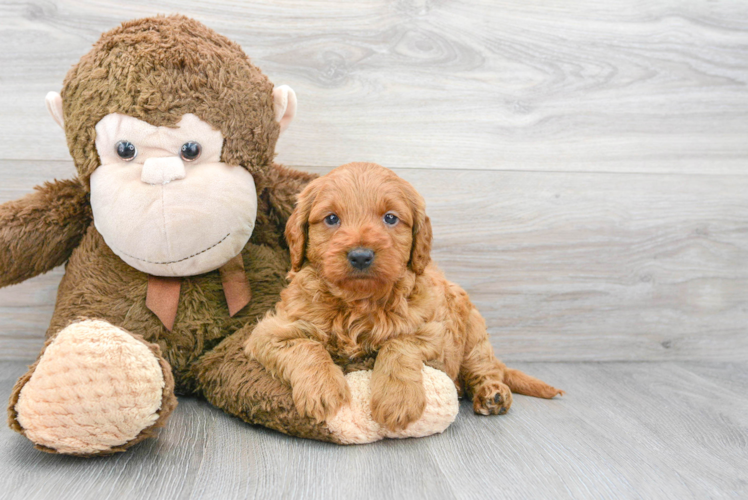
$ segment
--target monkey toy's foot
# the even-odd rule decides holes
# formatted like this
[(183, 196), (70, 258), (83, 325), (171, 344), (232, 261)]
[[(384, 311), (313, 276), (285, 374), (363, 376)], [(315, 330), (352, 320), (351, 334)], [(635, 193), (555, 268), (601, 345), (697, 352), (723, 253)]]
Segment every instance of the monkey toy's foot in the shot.
[(89, 456), (108, 454), (123, 450), (153, 434), (156, 427), (160, 427), (177, 404), (173, 391), (174, 383), (169, 364), (161, 357), (158, 347), (104, 321), (84, 320), (70, 325), (49, 340), (39, 359), (17, 383), (12, 393), (9, 410), (9, 422), (12, 428), (28, 437), (39, 449), (47, 452)]
[(327, 427), (340, 444), (364, 444), (388, 438), (422, 437), (443, 432), (454, 420), (459, 410), (458, 395), (453, 381), (443, 372), (424, 365), (423, 372), (423, 380), (427, 401), (422, 417), (402, 430), (391, 431), (381, 426), (372, 418), (370, 406), (371, 396), (371, 371), (360, 371), (349, 373), (346, 377), (351, 391), (352, 399), (350, 404), (341, 408), (335, 416), (327, 421)]

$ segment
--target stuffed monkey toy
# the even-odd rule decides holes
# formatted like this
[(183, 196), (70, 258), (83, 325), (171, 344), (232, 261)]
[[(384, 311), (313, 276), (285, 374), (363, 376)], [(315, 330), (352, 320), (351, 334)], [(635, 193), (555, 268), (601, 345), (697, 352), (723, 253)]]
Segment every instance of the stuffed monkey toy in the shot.
[[(283, 230), (298, 193), (314, 176), (274, 164), (275, 142), (294, 116), (297, 98), (289, 87), (274, 87), (237, 45), (190, 18), (171, 16), (134, 20), (106, 33), (68, 73), (61, 94), (48, 93), (47, 106), (54, 119), (63, 127), (78, 174), (76, 179), (45, 183), (25, 198), (0, 205), (0, 287), (18, 283), (63, 264), (67, 265), (42, 353), (12, 390), (9, 407), (9, 425), (43, 451), (84, 456), (103, 455), (124, 450), (155, 433), (176, 406), (176, 394), (199, 395), (233, 416), (296, 436), (342, 443), (366, 443), (389, 435), (372, 421), (368, 408), (370, 371), (349, 373), (354, 402), (325, 423), (301, 416), (294, 406), (290, 390), (245, 356), (243, 346), (257, 320), (277, 302), (290, 265)], [(422, 436), (445, 430), (458, 411), (455, 388), (444, 373), (425, 367), (429, 404), (423, 418), (395, 437)]]

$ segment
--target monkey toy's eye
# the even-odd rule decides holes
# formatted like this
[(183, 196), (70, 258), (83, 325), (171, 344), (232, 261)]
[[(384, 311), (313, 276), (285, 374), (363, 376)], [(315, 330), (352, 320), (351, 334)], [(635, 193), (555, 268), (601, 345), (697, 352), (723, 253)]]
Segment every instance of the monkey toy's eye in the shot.
[(329, 214), (329, 215), (325, 217), (324, 221), (327, 226), (332, 227), (337, 225), (340, 221), (339, 217), (335, 214)]
[(118, 155), (122, 160), (126, 161), (130, 161), (134, 159), (137, 155), (137, 150), (133, 144), (128, 141), (123, 140), (116, 143), (116, 151)]
[(191, 141), (186, 143), (182, 145), (180, 153), (181, 158), (186, 161), (193, 161), (199, 158), (202, 152), (202, 148), (200, 144), (196, 142)]
[(399, 221), (398, 217), (391, 213), (388, 213), (384, 215), (383, 220), (386, 224), (390, 226), (394, 226)]

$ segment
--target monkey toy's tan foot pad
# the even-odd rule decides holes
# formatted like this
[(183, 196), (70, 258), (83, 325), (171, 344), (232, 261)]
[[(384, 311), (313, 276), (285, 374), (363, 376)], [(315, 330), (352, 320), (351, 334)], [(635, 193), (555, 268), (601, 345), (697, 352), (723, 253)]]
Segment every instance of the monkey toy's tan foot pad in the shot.
[(12, 427), (25, 435), (39, 448), (45, 451), (76, 455), (98, 455), (121, 451), (153, 434), (155, 427), (160, 426), (176, 405), (173, 389), (174, 384), (169, 365), (161, 358), (158, 348), (127, 332), (104, 321), (86, 320), (69, 325), (51, 340), (30, 373), (20, 379), (11, 399), (10, 422)]
[(371, 371), (360, 371), (349, 373), (346, 377), (351, 390), (352, 400), (350, 404), (341, 408), (335, 416), (327, 421), (327, 427), (341, 444), (366, 444), (386, 438), (422, 437), (443, 432), (455, 419), (459, 410), (458, 395), (453, 381), (443, 372), (424, 365), (423, 372), (423, 379), (427, 401), (422, 417), (408, 426), (404, 430), (390, 431), (373, 420), (370, 409), (371, 393)]

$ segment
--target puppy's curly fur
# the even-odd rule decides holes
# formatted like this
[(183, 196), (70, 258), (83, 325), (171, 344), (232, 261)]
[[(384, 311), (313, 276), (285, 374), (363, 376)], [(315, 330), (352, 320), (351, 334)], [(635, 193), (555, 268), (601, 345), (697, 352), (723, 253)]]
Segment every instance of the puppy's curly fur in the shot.
[[(273, 374), (290, 385), (297, 410), (321, 421), (332, 416), (351, 399), (343, 372), (372, 367), (372, 418), (392, 430), (402, 429), (422, 415), (426, 400), (421, 373), (423, 362), (439, 368), (453, 379), (461, 395), (465, 391), (472, 397), (476, 414), (504, 414), (512, 404), (512, 392), (550, 399), (563, 392), (517, 370), (509, 369), (494, 356), (484, 321), (464, 290), (447, 280), (430, 260), (432, 230), (423, 199), (408, 182), (377, 164), (351, 162), (310, 183), (302, 193), (285, 229), (291, 252), (291, 284), (282, 292), (279, 304), (257, 326), (246, 344), (246, 350)], [(370, 262), (354, 267), (351, 250), (368, 252)]]

